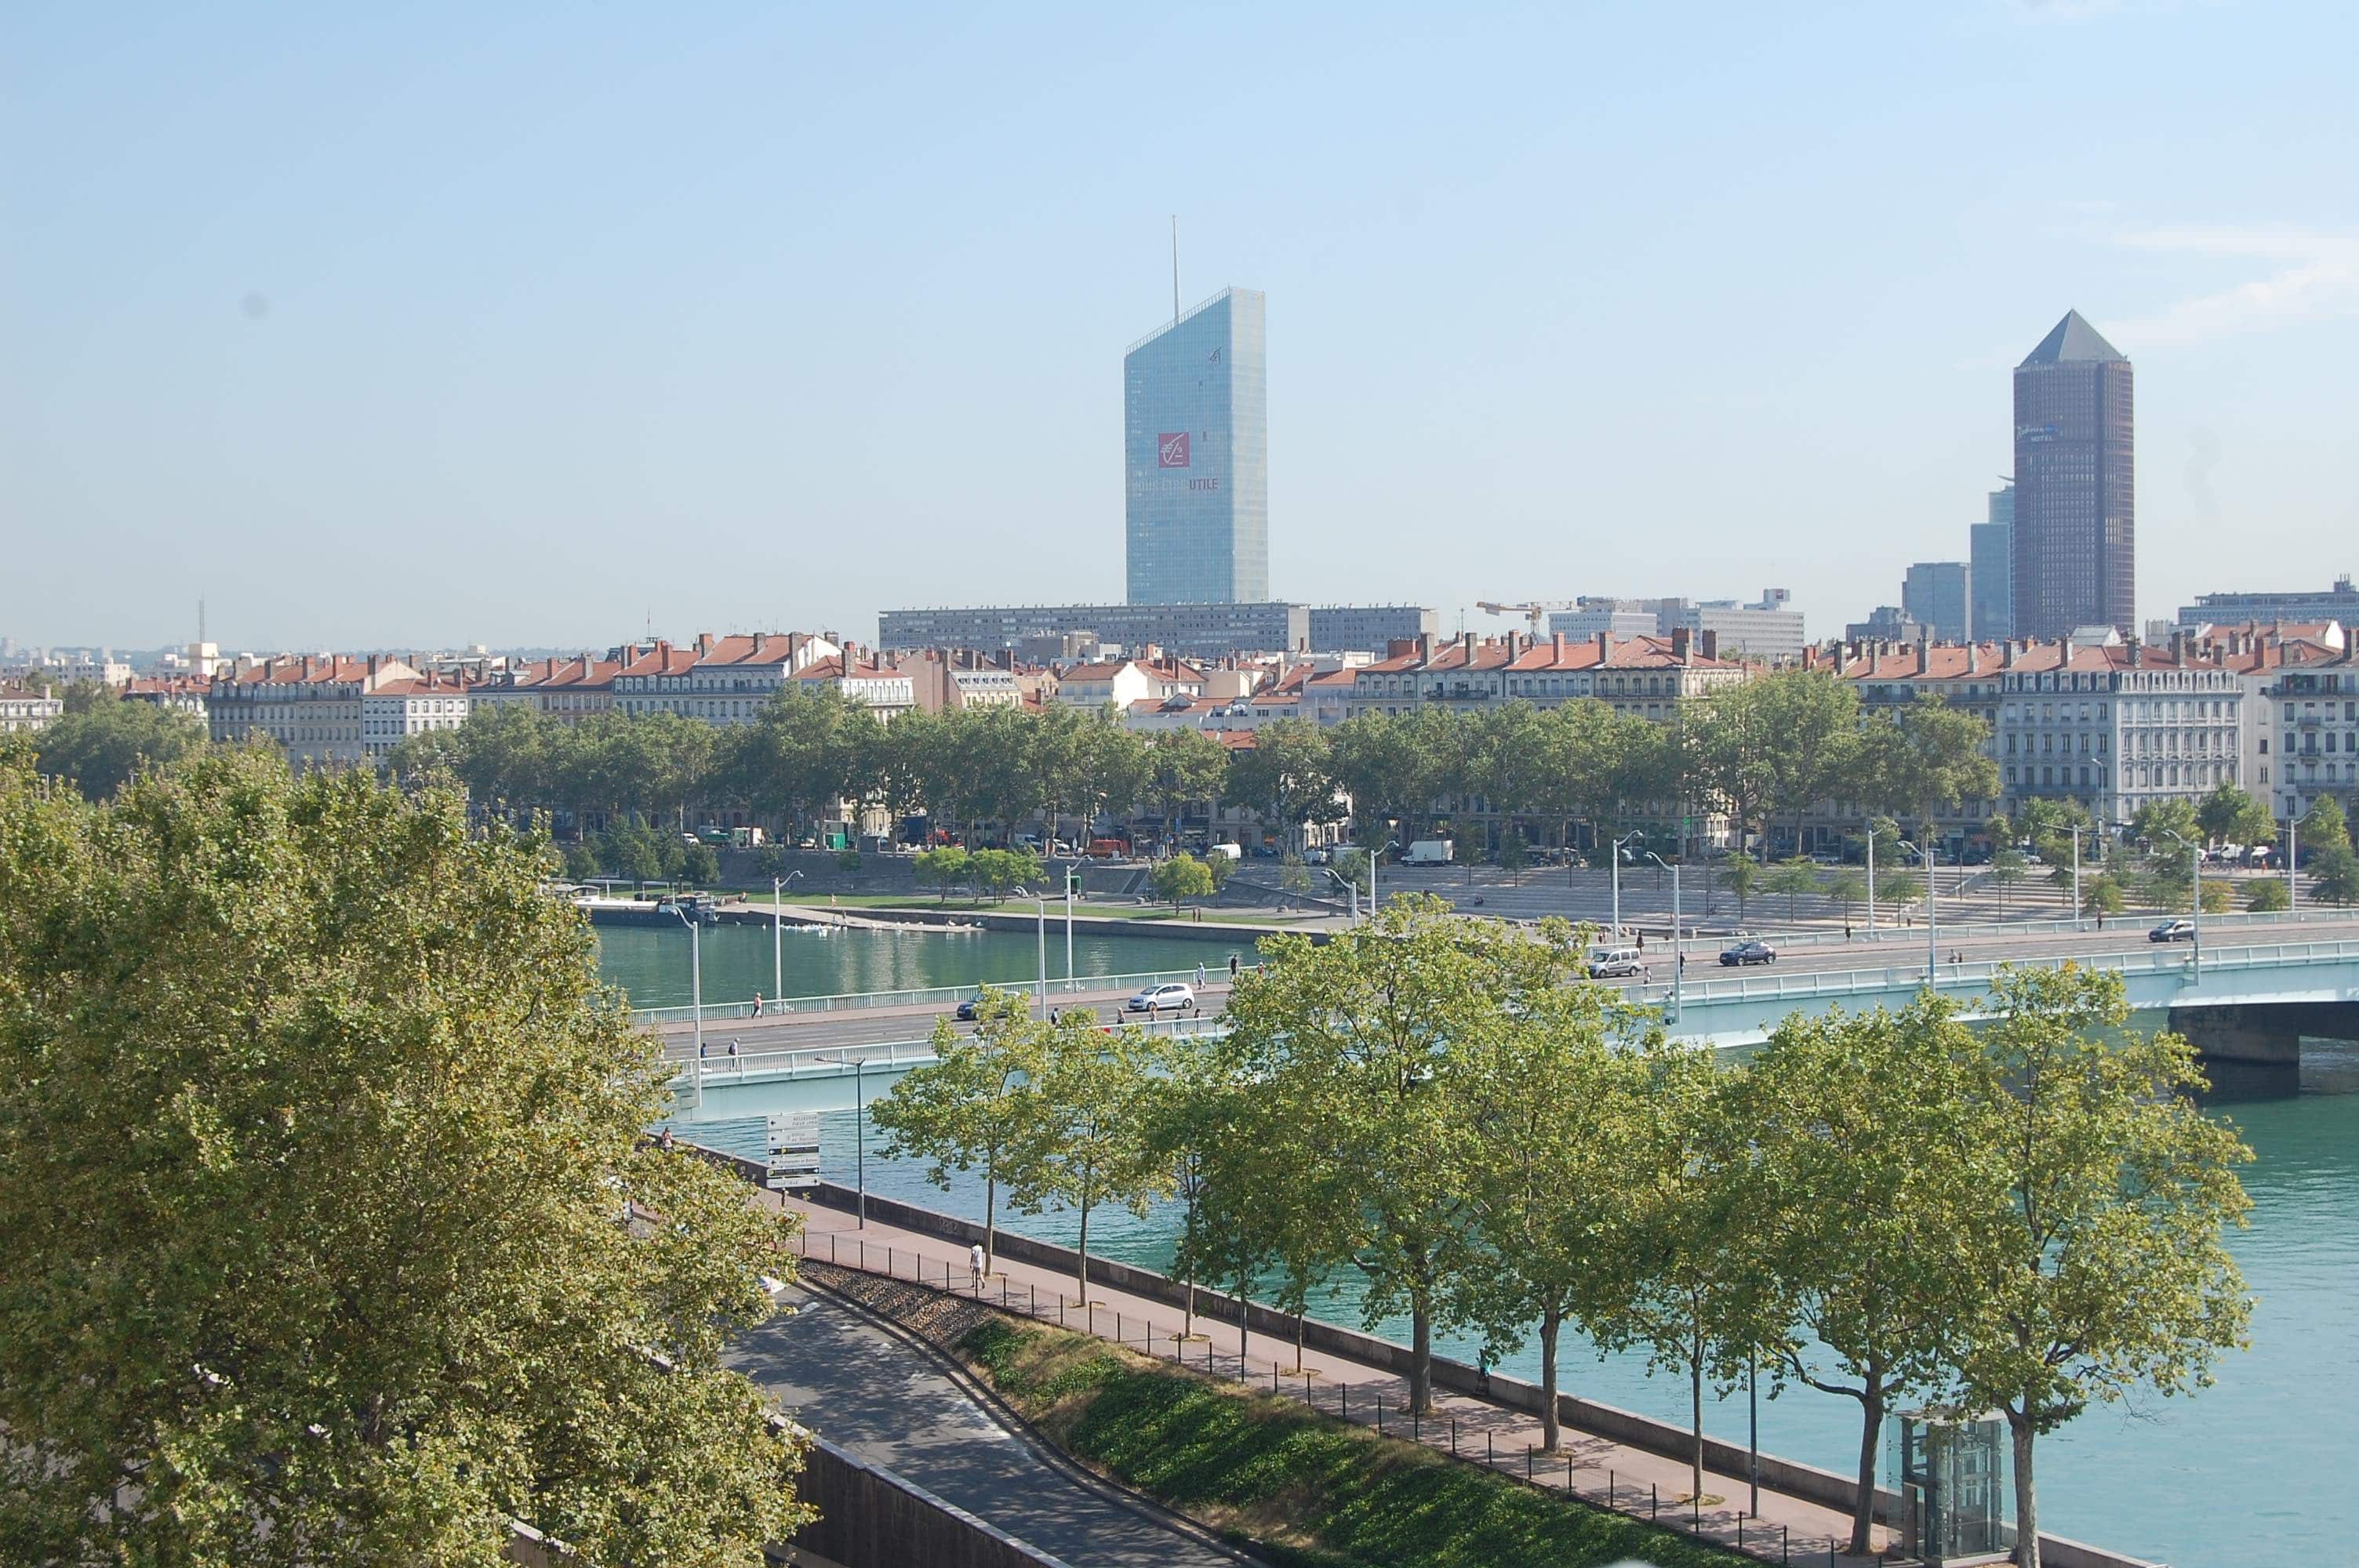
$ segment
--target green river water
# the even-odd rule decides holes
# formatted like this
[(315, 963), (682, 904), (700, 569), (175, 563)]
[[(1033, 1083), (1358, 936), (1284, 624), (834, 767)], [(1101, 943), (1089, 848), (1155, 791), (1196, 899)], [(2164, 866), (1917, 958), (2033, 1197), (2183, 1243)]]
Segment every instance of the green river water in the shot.
[[(2230, 1238), (2256, 1297), (2250, 1350), (2225, 1358), (2215, 1386), (2193, 1397), (2096, 1409), (2039, 1444), (2042, 1522), (2048, 1530), (2186, 1568), (2359, 1563), (2359, 1494), (2350, 1468), (2359, 1451), (2359, 1094), (2298, 1092), (2289, 1081), (2223, 1082), (2213, 1109), (2235, 1121), (2258, 1156), (2243, 1176), (2255, 1202), (2250, 1228)], [(1032, 935), (912, 936), (853, 934), (786, 937), (787, 995), (1031, 979), (1038, 960)], [(1856, 1406), (1799, 1389), (1760, 1403), (1762, 1449), (1847, 1473), (1857, 1446)], [(1683, 1423), (1686, 1389), (1679, 1376), (1648, 1377), (1642, 1357), (1588, 1353), (1567, 1338), (1562, 1378), (1567, 1390)], [(644, 1006), (686, 1000), (688, 958), (684, 934), (629, 929), (601, 932), (603, 966)], [(1077, 942), (1079, 973), (1224, 966), (1231, 944), (1117, 936)], [(772, 946), (766, 929), (722, 927), (706, 933), (706, 999), (740, 999), (769, 987)], [(1157, 1210), (1141, 1221), (1121, 1213), (1093, 1214), (1093, 1251), (1156, 1267), (1169, 1258), (1173, 1215)], [(980, 1217), (980, 1187), (943, 1193), (926, 1184), (917, 1168), (867, 1160), (870, 1189)], [(854, 1178), (856, 1122), (849, 1111), (826, 1118), (821, 1139), (826, 1174), (849, 1184)], [(1313, 1314), (1357, 1325), (1357, 1294), (1341, 1281), (1314, 1303)], [(1054, 1213), (1006, 1218), (1012, 1229), (1070, 1241), (1073, 1217)], [(1706, 1417), (1715, 1434), (1743, 1442), (1746, 1411), (1741, 1391)], [(2348, 1082), (2330, 1057), (2306, 1074), (2312, 1085)], [(1062, 974), (1062, 935), (1051, 927), (1050, 976)], [(1442, 1337), (1437, 1347), (1472, 1362), (1474, 1346)], [(1528, 1351), (1501, 1369), (1528, 1377), (1536, 1370)], [(727, 1144), (730, 1123), (714, 1123), (699, 1136)], [(736, 1130), (758, 1144), (760, 1122)], [(1378, 1326), (1405, 1340), (1405, 1324)]]

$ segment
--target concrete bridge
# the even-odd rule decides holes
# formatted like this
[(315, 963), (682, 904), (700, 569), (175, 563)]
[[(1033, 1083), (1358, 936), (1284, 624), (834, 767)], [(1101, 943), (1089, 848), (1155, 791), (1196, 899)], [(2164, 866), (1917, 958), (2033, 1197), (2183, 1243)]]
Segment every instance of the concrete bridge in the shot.
[[(1648, 949), (1650, 974), (1622, 988), (1631, 1002), (1659, 1009), (1671, 1035), (1731, 1052), (1759, 1044), (1788, 1015), (1902, 1006), (1929, 983), (1974, 1015), (2003, 966), (2067, 962), (2122, 974), (2133, 1008), (2161, 1012), (2211, 1060), (2297, 1068), (2304, 1036), (2359, 1042), (2359, 916), (2338, 912), (2295, 918), (2246, 916), (2207, 919), (2200, 955), (2190, 943), (2150, 944), (2143, 928), (2095, 930), (2069, 922), (1958, 928), (1929, 943), (1924, 930), (1880, 933), (1875, 941), (1830, 935), (1781, 940), (1777, 965), (1737, 970), (1716, 964), (1718, 943), (1689, 952), (1678, 985), (1670, 982), (1673, 956), (1658, 943)], [(691, 1044), (692, 1022), (663, 1019), (657, 1025), (679, 1069), (681, 1098), (691, 1119), (851, 1108), (883, 1091), (900, 1074), (933, 1059), (931, 1028), (971, 987), (937, 997), (907, 992), (799, 1001), (787, 1016), (715, 1018), (708, 1007), (701, 1059)], [(1108, 1026), (1180, 1033), (1218, 1029), (1227, 987), (1218, 979), (1203, 989), (1201, 1017), (1116, 1022), (1120, 1001), (1148, 979), (1193, 978), (1178, 975), (1052, 981), (1049, 1005), (1088, 1008)]]

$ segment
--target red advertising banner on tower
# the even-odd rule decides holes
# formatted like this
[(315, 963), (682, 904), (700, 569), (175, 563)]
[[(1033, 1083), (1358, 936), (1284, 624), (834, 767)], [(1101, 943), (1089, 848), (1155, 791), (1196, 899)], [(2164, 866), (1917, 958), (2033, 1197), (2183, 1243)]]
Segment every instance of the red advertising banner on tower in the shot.
[(1184, 432), (1162, 433), (1158, 435), (1158, 467), (1165, 469), (1184, 469), (1190, 466), (1190, 433)]

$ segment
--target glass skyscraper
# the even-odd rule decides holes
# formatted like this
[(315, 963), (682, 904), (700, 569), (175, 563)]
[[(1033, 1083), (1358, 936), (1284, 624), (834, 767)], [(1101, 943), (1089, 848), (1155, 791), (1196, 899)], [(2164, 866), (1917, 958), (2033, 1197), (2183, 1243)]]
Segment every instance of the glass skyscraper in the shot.
[(1266, 295), (1229, 287), (1131, 346), (1125, 357), (1126, 525), (1126, 598), (1131, 604), (1253, 603), (1268, 600)]
[(2006, 488), (1989, 493), (1987, 521), (1971, 527), (1971, 555), (1973, 605), (1972, 634), (1977, 639), (1998, 640), (2013, 636), (2013, 541), (2015, 513), (2015, 490), (2011, 482)]
[(2064, 637), (2082, 627), (2111, 625), (2126, 636), (2137, 633), (2135, 611), (2134, 418), (2132, 364), (2075, 312), (2070, 312), (2014, 372), (2016, 498), (2013, 539), (2013, 619), (2016, 634), (2045, 640)]

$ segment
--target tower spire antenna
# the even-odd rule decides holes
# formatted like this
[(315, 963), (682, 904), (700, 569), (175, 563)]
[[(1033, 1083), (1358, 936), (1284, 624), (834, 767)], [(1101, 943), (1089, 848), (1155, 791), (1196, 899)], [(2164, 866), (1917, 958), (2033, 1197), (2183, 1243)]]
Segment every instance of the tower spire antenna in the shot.
[(1176, 325), (1180, 319), (1180, 306), (1179, 259), (1177, 241), (1177, 221), (1175, 213), (1171, 218), (1171, 240), (1173, 294), (1173, 319)]

